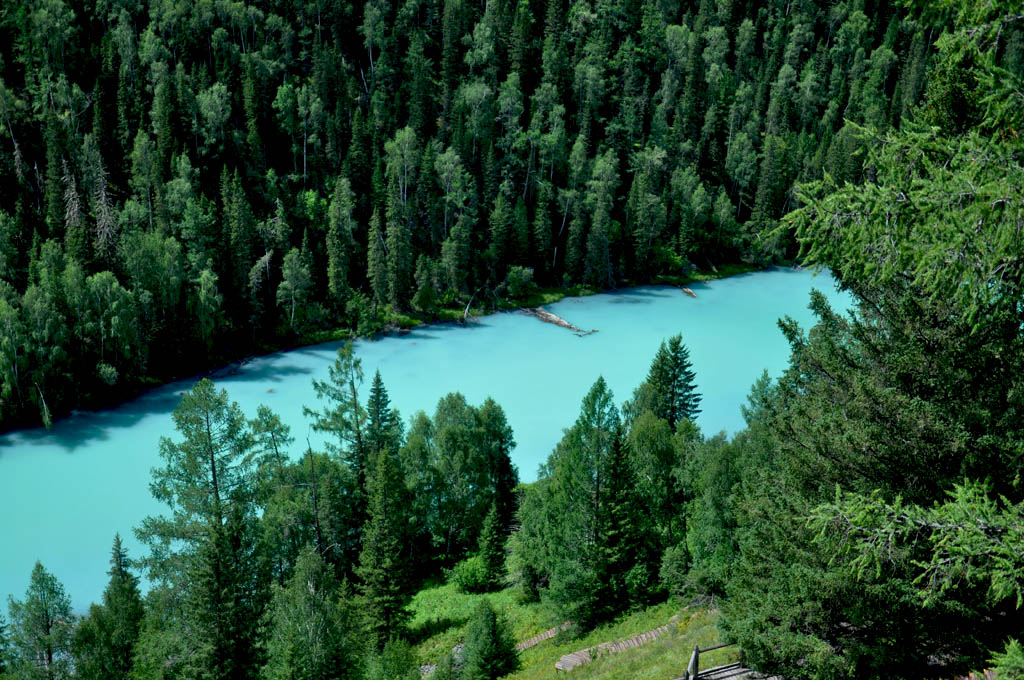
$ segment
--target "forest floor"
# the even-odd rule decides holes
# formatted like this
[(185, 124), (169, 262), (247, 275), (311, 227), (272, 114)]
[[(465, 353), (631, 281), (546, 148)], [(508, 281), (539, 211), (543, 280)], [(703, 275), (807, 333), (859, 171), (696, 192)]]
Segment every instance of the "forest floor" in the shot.
[[(664, 680), (681, 676), (695, 644), (705, 647), (720, 643), (717, 626), (718, 612), (706, 609), (684, 608), (677, 602), (665, 602), (627, 614), (582, 636), (578, 636), (571, 628), (520, 653), (520, 670), (507, 677), (511, 680), (534, 680), (554, 677), (556, 662), (565, 654), (595, 647), (601, 643), (625, 639), (665, 625), (675, 614), (680, 616), (660, 638), (640, 647), (614, 654), (598, 656), (593, 662), (576, 668), (570, 672), (574, 680), (591, 680), (621, 678)], [(545, 603), (520, 603), (514, 589), (475, 595), (459, 593), (451, 584), (426, 587), (414, 596), (411, 606), (413, 613), (410, 628), (420, 664), (434, 664), (462, 640), (470, 616), (481, 599), (488, 598), (497, 612), (505, 617), (516, 642), (523, 641), (562, 623)], [(702, 667), (711, 667), (738, 660), (737, 648), (724, 648), (701, 656)]]

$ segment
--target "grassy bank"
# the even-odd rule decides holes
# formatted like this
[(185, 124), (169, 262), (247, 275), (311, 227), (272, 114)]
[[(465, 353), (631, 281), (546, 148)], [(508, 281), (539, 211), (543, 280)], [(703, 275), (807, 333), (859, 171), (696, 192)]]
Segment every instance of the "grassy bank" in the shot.
[[(577, 638), (571, 629), (520, 653), (521, 669), (508, 677), (513, 680), (535, 680), (554, 677), (554, 665), (563, 655), (594, 647), (604, 642), (626, 639), (664, 625), (678, 614), (678, 618), (663, 637), (646, 645), (614, 654), (601, 656), (591, 663), (574, 669), (571, 675), (577, 680), (625, 678), (648, 678), (661, 680), (681, 676), (695, 644), (705, 647), (718, 643), (717, 612), (700, 609), (682, 609), (678, 603), (666, 602), (634, 612)], [(515, 640), (524, 641), (562, 622), (544, 603), (524, 604), (518, 601), (512, 588), (483, 596), (458, 593), (450, 584), (424, 588), (413, 598), (410, 628), (417, 655), (421, 664), (435, 663), (463, 639), (467, 622), (479, 601), (486, 597), (507, 620)], [(701, 656), (701, 666), (707, 668), (734, 661), (739, 656), (735, 648), (726, 648)]]

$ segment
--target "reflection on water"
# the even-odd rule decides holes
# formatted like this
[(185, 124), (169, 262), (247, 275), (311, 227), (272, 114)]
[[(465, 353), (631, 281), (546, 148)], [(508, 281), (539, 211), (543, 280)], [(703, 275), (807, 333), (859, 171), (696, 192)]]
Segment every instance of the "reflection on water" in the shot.
[[(584, 337), (520, 313), (498, 313), (467, 325), (443, 324), (415, 330), (405, 336), (357, 343), (368, 386), (379, 368), (393, 404), (406, 420), (419, 408), (431, 412), (441, 396), (459, 390), (474, 405), (491, 396), (504, 407), (518, 444), (512, 455), (524, 480), (531, 480), (567, 426), (576, 419), (581, 399), (598, 375), (603, 375), (621, 403), (644, 376), (660, 341), (680, 331), (690, 351), (703, 401), (699, 422), (706, 432), (735, 431), (743, 426), (739, 408), (750, 386), (764, 369), (777, 376), (788, 358), (788, 348), (775, 322), (786, 314), (809, 326), (808, 295), (812, 286), (823, 290), (835, 303), (848, 304), (827, 276), (812, 277), (811, 272), (778, 269), (688, 286), (698, 295), (695, 300), (674, 286), (645, 287), (562, 301), (547, 308), (575, 325), (600, 331)], [(149, 494), (149, 469), (158, 464), (158, 438), (174, 435), (171, 412), (192, 381), (182, 381), (153, 390), (118, 408), (96, 413), (79, 413), (55, 424), (51, 431), (29, 430), (0, 437), (0, 547), (0, 598), (23, 595), (34, 560), (40, 559), (65, 584), (77, 610), (84, 611), (106, 586), (109, 550), (115, 532), (120, 532), (133, 556), (142, 551), (131, 532), (144, 515), (162, 511)], [(291, 425), (298, 453), (308, 436), (314, 447), (323, 441), (302, 416), (302, 406), (318, 407), (310, 379), (325, 379), (339, 343), (329, 343), (262, 357), (225, 371), (217, 381), (251, 418), (259, 404), (266, 403)]]

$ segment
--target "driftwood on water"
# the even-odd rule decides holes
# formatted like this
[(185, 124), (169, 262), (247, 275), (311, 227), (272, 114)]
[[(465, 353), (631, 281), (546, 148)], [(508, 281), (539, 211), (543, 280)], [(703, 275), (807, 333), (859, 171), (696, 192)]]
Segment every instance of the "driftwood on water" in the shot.
[(582, 337), (597, 332), (597, 329), (586, 331), (560, 317), (541, 307), (533, 308), (522, 308), (521, 312), (535, 317), (544, 322), (553, 324), (573, 331), (577, 336)]

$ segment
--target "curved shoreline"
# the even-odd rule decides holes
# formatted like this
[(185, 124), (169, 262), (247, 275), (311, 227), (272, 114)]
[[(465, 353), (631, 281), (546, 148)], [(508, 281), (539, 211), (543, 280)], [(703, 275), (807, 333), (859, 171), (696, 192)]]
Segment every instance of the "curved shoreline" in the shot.
[[(359, 336), (352, 329), (342, 328), (321, 332), (276, 345), (249, 349), (221, 363), (196, 366), (194, 371), (162, 378), (147, 377), (113, 395), (98, 399), (87, 405), (79, 405), (52, 419), (51, 427), (77, 414), (101, 412), (121, 406), (150, 392), (179, 381), (190, 380), (197, 382), (203, 378), (217, 379), (233, 375), (250, 361), (282, 352), (334, 342), (370, 340), (407, 334), (414, 329), (453, 325), (467, 327), (472, 320), (503, 312), (517, 312), (530, 308), (539, 308), (571, 298), (582, 298), (590, 295), (651, 286), (666, 286), (681, 289), (686, 283), (705, 282), (771, 269), (737, 265), (733, 268), (723, 267), (714, 272), (701, 272), (695, 277), (655, 277), (654, 281), (599, 291), (588, 291), (575, 287), (545, 289), (551, 297), (538, 304), (516, 305), (491, 309), (470, 309), (465, 316), (461, 304), (457, 305), (457, 316), (452, 318), (417, 319), (414, 325), (402, 325), (393, 320), (371, 335)], [(41, 422), (21, 422), (0, 430), (0, 438), (45, 426)], [(592, 334), (597, 330), (585, 331), (568, 322), (564, 325), (555, 321), (550, 321), (582, 336)]]

